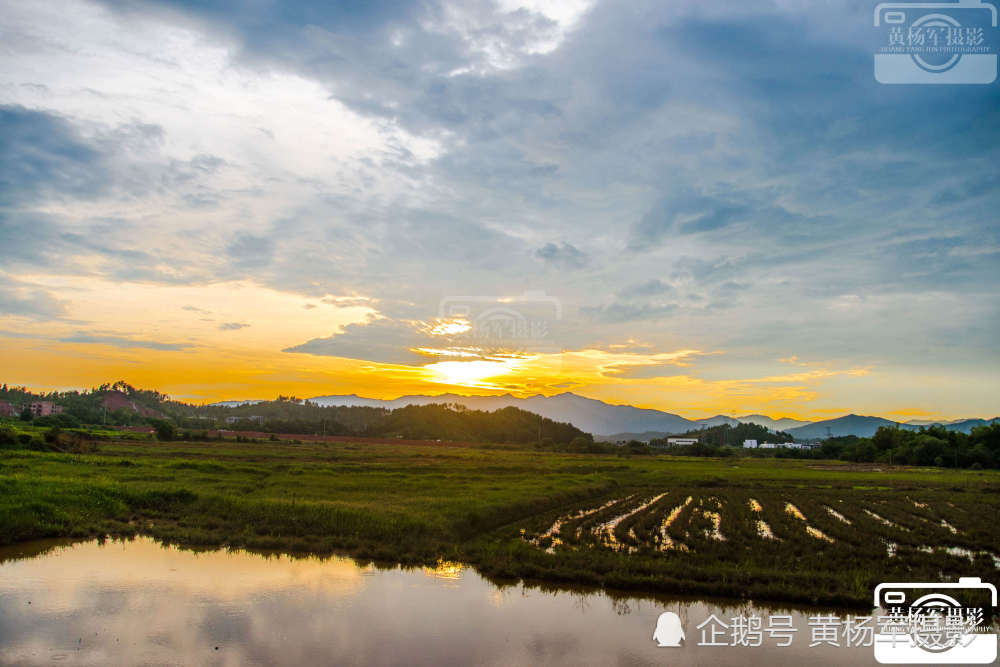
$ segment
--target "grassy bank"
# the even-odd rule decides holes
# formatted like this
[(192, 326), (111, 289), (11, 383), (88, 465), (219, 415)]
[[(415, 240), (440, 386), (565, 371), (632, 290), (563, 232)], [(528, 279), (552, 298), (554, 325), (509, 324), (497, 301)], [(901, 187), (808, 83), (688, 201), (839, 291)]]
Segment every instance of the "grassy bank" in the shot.
[[(447, 558), (471, 562), (487, 575), (603, 585), (625, 589), (828, 604), (866, 605), (875, 582), (890, 580), (927, 580), (963, 576), (993, 577), (1000, 530), (990, 518), (1000, 509), (1000, 474), (758, 459), (725, 460), (557, 454), (518, 449), (353, 443), (173, 443), (101, 441), (95, 453), (73, 454), (10, 449), (0, 451), (0, 544), (40, 538), (142, 533), (185, 545), (242, 547), (320, 553), (345, 550), (361, 557), (415, 563)], [(765, 539), (756, 533), (757, 521), (765, 521), (775, 539)], [(562, 516), (556, 547), (547, 531)], [(786, 510), (792, 503), (805, 520)]]

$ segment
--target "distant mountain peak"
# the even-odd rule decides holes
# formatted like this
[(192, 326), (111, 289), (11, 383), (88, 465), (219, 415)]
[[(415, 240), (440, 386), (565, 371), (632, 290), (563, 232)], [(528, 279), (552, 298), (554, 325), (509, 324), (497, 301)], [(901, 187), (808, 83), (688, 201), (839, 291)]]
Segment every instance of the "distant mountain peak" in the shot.
[(506, 407), (517, 407), (560, 422), (569, 422), (581, 429), (596, 435), (606, 435), (627, 431), (651, 431), (684, 432), (694, 427), (696, 422), (672, 413), (626, 405), (616, 405), (570, 392), (563, 392), (549, 397), (539, 394), (521, 399), (510, 394), (486, 396), (462, 396), (455, 394), (432, 396), (420, 395), (402, 396), (396, 399), (386, 400), (331, 395), (316, 397), (308, 400), (321, 405), (377, 405), (391, 409), (413, 404), (419, 405), (433, 403), (458, 403), (470, 409), (492, 411)]
[[(460, 404), (469, 409), (493, 411), (507, 407), (516, 407), (559, 422), (568, 422), (580, 429), (601, 437), (619, 434), (676, 434), (724, 424), (754, 423), (773, 431), (784, 431), (800, 439), (815, 439), (845, 435), (870, 436), (881, 426), (896, 426), (897, 422), (883, 418), (852, 413), (839, 417), (812, 422), (785, 417), (773, 418), (760, 414), (733, 417), (723, 414), (701, 419), (689, 419), (670, 412), (607, 402), (566, 391), (550, 396), (538, 394), (520, 398), (510, 394), (479, 396), (464, 396), (452, 393), (436, 395), (407, 395), (387, 400), (363, 397), (356, 394), (320, 396), (308, 399), (315, 404), (395, 408), (436, 403)], [(986, 420), (971, 419), (958, 421), (945, 427), (965, 432), (978, 425), (990, 423)], [(917, 428), (914, 424), (904, 427)]]

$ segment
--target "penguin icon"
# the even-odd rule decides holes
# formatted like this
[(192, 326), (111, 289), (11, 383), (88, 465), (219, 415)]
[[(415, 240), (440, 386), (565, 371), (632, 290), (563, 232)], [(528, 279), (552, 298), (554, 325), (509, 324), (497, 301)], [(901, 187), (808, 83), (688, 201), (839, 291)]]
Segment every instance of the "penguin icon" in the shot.
[(684, 632), (680, 619), (676, 613), (672, 612), (664, 612), (658, 618), (655, 630), (653, 634), (653, 640), (656, 641), (659, 647), (679, 647), (685, 638)]

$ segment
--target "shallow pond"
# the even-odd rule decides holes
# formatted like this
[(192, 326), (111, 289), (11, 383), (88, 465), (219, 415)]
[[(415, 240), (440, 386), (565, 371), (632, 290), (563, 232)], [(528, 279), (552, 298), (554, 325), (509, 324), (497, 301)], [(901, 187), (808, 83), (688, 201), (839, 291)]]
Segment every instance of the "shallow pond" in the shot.
[[(676, 665), (875, 664), (871, 648), (810, 646), (810, 616), (821, 613), (700, 601), (618, 597), (597, 591), (544, 590), (524, 585), (499, 586), (458, 564), (442, 563), (436, 568), (378, 568), (339, 557), (324, 559), (261, 555), (242, 551), (187, 551), (142, 538), (131, 541), (82, 542), (71, 545), (27, 545), (0, 553), (0, 663), (118, 665), (161, 664), (210, 665)], [(704, 638), (697, 626), (714, 614), (729, 625), (734, 617), (760, 615), (766, 630), (770, 615), (790, 615), (795, 632), (791, 646), (779, 648), (765, 630), (761, 647), (697, 645)], [(658, 647), (652, 638), (660, 614), (674, 611), (687, 637), (680, 648)], [(716, 643), (732, 643), (732, 630), (715, 635)]]

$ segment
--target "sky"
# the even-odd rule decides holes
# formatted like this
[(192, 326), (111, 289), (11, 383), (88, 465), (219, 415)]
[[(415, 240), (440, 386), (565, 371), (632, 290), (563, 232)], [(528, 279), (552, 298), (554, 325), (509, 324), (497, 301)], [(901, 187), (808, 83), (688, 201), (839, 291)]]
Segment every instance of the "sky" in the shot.
[(389, 399), (404, 394), (576, 394), (696, 417), (719, 413), (824, 418), (853, 412), (902, 419), (1000, 415), (1000, 187), (1000, 85), (881, 85), (873, 77), (870, 37), (873, 3), (835, 0), (743, 3), (575, 0), (299, 2), (52, 1), (0, 5), (0, 380), (37, 389), (84, 388), (119, 379), (193, 401), (349, 394)]

